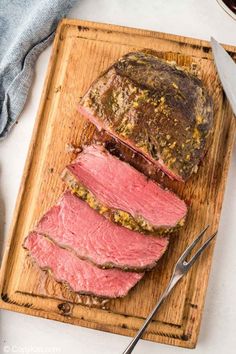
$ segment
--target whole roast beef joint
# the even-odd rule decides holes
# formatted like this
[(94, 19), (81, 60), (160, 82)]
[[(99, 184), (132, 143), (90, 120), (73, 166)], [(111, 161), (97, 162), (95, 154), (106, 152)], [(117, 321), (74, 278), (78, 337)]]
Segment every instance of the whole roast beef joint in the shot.
[(183, 69), (162, 59), (158, 58), (155, 52), (140, 51), (126, 54), (105, 71), (98, 79), (94, 81), (79, 103), (79, 112), (90, 120), (99, 130), (103, 129), (112, 136), (117, 138), (121, 141), (153, 163), (171, 178), (181, 181), (186, 181), (192, 173), (197, 171), (198, 165), (205, 153), (207, 147), (206, 142), (212, 126), (213, 116), (212, 100), (200, 79)]
[(141, 232), (148, 233), (169, 233), (175, 230), (184, 223), (187, 210), (186, 203), (173, 193), (164, 189), (131, 166), (112, 155), (101, 145), (91, 145), (84, 148), (82, 152), (78, 154), (77, 159), (67, 166), (63, 174), (63, 178), (75, 194), (87, 202), (90, 206), (109, 219), (127, 228)]
[[(187, 212), (186, 203), (176, 195), (145, 176), (126, 162), (109, 153), (100, 143), (82, 147), (75, 160), (65, 167), (62, 178), (70, 188), (60, 198), (42, 217), (26, 238), (23, 245), (41, 269), (50, 271), (56, 281), (65, 284), (74, 292), (108, 298), (122, 297), (142, 279), (145, 271), (153, 269), (168, 247), (170, 234), (184, 224)], [(180, 181), (186, 181), (197, 168), (207, 149), (207, 139), (212, 127), (212, 101), (205, 89), (202, 81), (182, 68), (158, 58), (155, 52), (140, 51), (126, 54), (103, 73), (91, 86), (80, 102), (79, 111), (100, 129), (138, 153), (171, 178)]]

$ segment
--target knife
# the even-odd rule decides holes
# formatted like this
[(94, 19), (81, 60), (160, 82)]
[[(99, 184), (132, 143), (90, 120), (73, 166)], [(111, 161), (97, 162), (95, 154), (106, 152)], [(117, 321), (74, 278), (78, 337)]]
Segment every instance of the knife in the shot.
[(211, 38), (211, 43), (213, 54), (214, 60), (216, 67), (218, 73), (224, 90), (227, 97), (229, 101), (235, 116), (236, 116), (236, 65), (232, 58), (230, 56), (222, 46), (212, 37)]

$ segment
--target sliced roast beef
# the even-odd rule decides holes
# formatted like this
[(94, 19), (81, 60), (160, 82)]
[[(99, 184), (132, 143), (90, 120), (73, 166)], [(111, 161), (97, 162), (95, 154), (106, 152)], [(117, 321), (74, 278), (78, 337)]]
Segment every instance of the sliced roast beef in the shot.
[(211, 128), (213, 115), (212, 101), (205, 89), (201, 80), (189, 73), (157, 57), (153, 50), (151, 54), (147, 52), (138, 52), (128, 53), (115, 63), (95, 81), (80, 102), (79, 111), (100, 129), (104, 129), (110, 134), (140, 153), (155, 164), (171, 177), (184, 182), (196, 169), (203, 155), (206, 145), (206, 139)]
[(26, 239), (23, 246), (30, 251), (29, 252), (41, 269), (49, 269), (53, 274), (57, 281), (65, 283), (74, 291), (83, 294), (90, 294), (103, 297), (115, 298), (125, 296), (128, 292), (142, 277), (143, 273), (126, 272), (116, 269), (110, 269), (106, 270), (100, 269), (89, 262), (81, 259), (71, 252), (58, 246), (50, 240), (36, 232), (32, 232)]
[(64, 179), (75, 193), (92, 207), (108, 218), (128, 228), (135, 230), (149, 232), (170, 232), (183, 223), (187, 210), (185, 203), (175, 195), (169, 191), (165, 190), (132, 167), (111, 154), (100, 145), (93, 145), (85, 147), (74, 162), (68, 165), (63, 175)]
[(139, 271), (152, 268), (164, 253), (168, 244), (168, 237), (163, 237), (147, 236), (112, 223), (94, 210), (86, 203), (69, 192), (66, 192), (61, 198), (57, 205), (54, 206), (44, 215), (35, 229), (35, 231), (49, 237), (60, 246), (73, 250), (78, 257), (89, 260), (100, 267), (109, 268), (114, 267)]

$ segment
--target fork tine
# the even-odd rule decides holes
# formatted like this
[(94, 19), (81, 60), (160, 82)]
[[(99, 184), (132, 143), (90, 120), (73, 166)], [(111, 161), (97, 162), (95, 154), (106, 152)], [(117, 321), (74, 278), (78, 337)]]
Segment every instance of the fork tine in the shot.
[(190, 253), (195, 246), (200, 240), (205, 233), (209, 227), (209, 225), (207, 225), (199, 234), (196, 238), (186, 249), (180, 257), (178, 261), (179, 262), (183, 262)]
[(218, 229), (214, 234), (210, 236), (200, 248), (191, 259), (187, 264), (186, 266), (189, 268), (192, 266), (201, 254), (214, 238), (216, 235), (218, 231)]

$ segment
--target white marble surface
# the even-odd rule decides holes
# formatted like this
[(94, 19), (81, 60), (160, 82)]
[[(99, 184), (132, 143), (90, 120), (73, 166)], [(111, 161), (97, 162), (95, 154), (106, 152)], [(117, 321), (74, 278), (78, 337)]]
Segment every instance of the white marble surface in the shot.
[[(227, 15), (219, 6), (215, 0), (95, 0), (81, 0), (71, 12), (70, 17), (150, 29), (160, 31), (207, 39), (212, 35), (220, 41), (236, 45), (236, 22)], [(236, 271), (235, 243), (236, 231), (236, 148), (234, 150), (224, 201), (223, 209), (206, 302), (198, 345), (195, 353), (201, 353), (216, 354), (224, 352), (228, 354), (235, 354), (236, 340), (236, 311), (235, 307), (236, 291), (235, 275)], [(118, 336), (56, 322), (5, 311), (0, 311), (0, 353), (41, 353), (102, 354), (121, 353), (130, 340), (126, 337)], [(31, 92), (18, 124), (6, 140), (0, 143), (0, 202), (1, 240), (0, 251), (4, 248), (3, 239), (6, 235), (11, 219), (29, 144), (51, 49), (49, 47), (37, 61), (35, 78)], [(185, 349), (171, 347), (145, 341), (140, 341), (134, 353), (184, 353)]]

